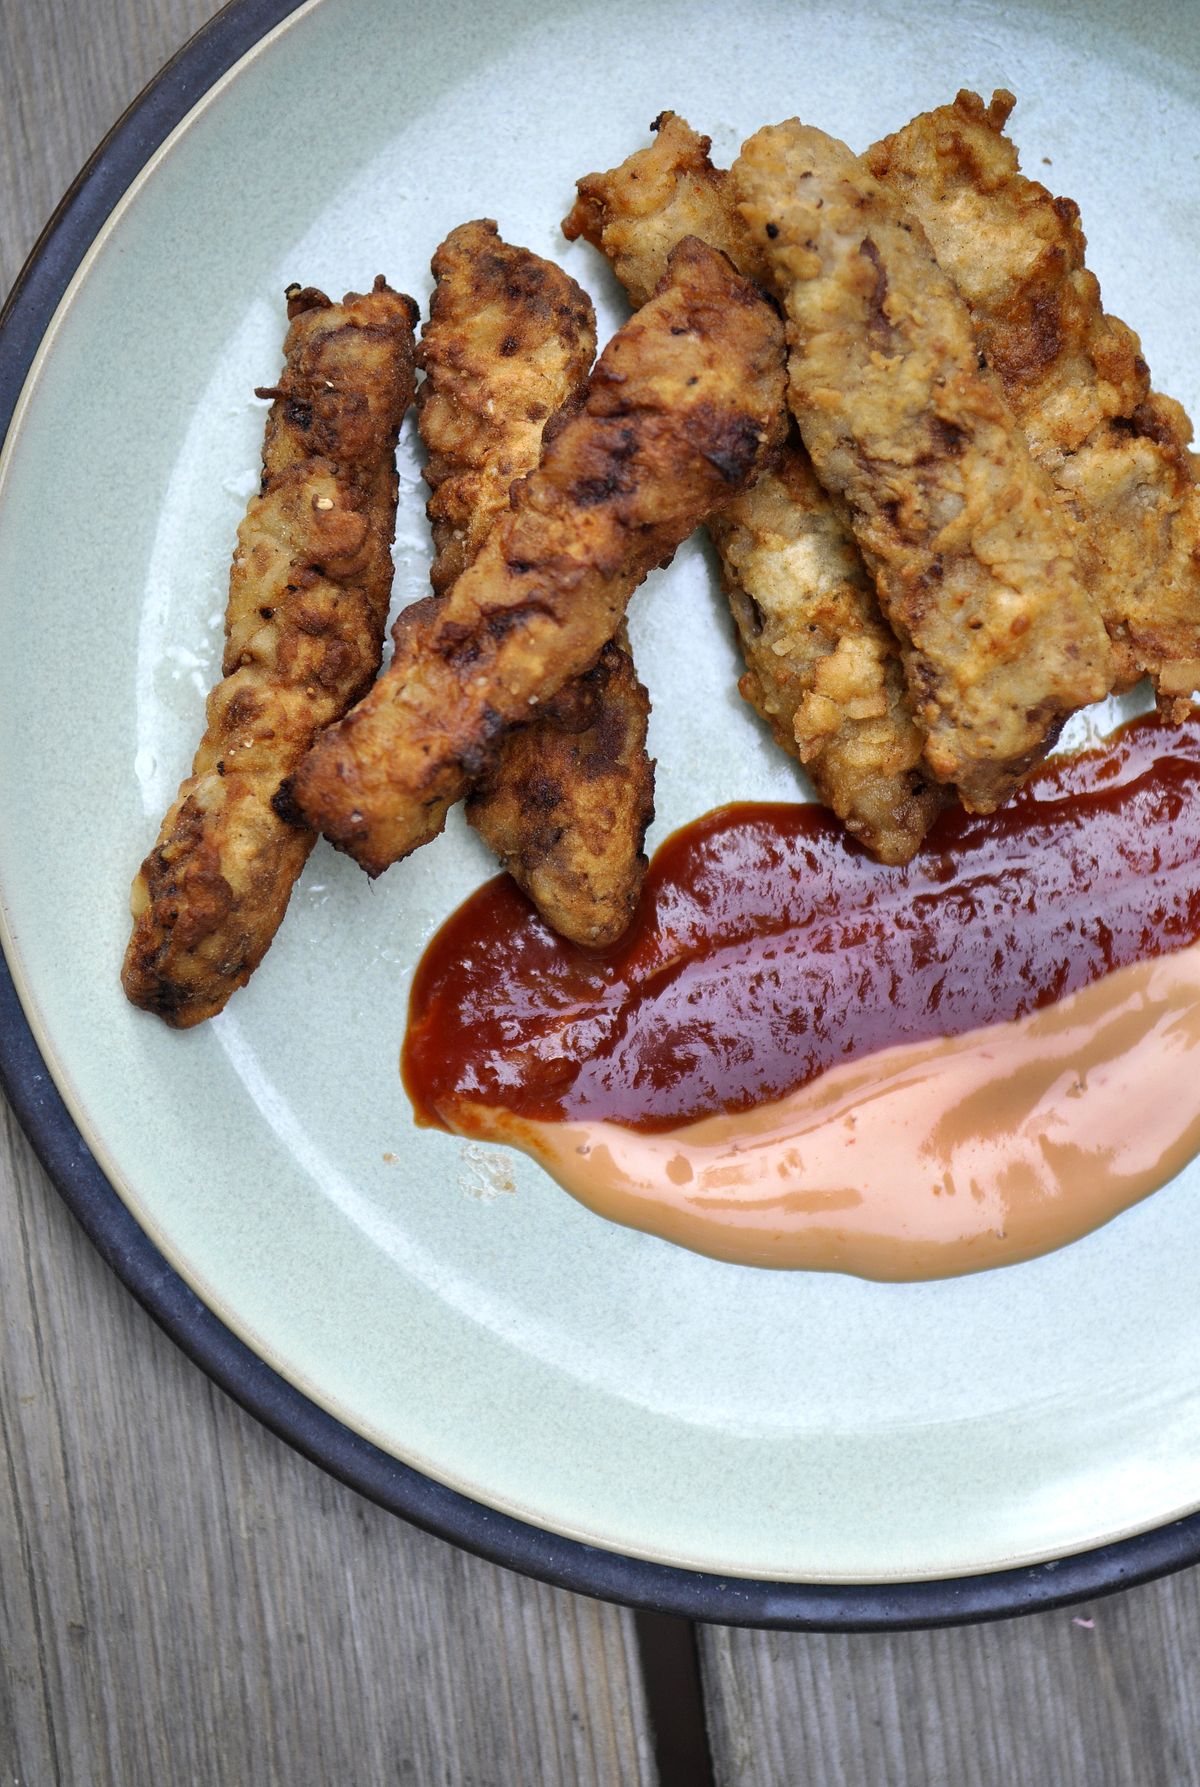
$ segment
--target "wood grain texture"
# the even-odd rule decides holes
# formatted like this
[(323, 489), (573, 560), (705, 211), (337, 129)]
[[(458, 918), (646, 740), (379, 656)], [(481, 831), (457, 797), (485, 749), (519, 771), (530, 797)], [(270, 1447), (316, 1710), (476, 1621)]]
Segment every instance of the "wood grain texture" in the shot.
[(702, 1635), (703, 1671), (717, 1778), (727, 1787), (883, 1787), (1149, 1787), (1193, 1787), (1200, 1779), (1200, 1678), (1195, 1667), (1200, 1625), (1200, 1578), (1195, 1571), (1082, 1607), (994, 1625), (937, 1632), (871, 1636), (827, 1636), (707, 1629)]
[[(650, 1783), (654, 1775), (630, 1619), (616, 1610), (530, 1584), (416, 1533), (322, 1475), (242, 1414), (173, 1348), (104, 1267), (56, 1196), (6, 1111), (0, 1133), (0, 1786), (165, 1787), (194, 1783), (531, 1785)], [(701, 1635), (714, 1755), (725, 1787), (1189, 1787), (1200, 1779), (1200, 1579), (1193, 1573), (1079, 1610), (1095, 1627), (1078, 1627), (1071, 1612), (967, 1631), (874, 1638), (829, 1638), (710, 1630)], [(155, 69), (213, 10), (208, 0), (0, 0), (0, 288), (7, 287), (57, 198), (99, 137)]]
[[(631, 1616), (620, 1610), (533, 1584), (416, 1532), (311, 1467), (246, 1416), (180, 1355), (105, 1268), (52, 1189), (6, 1108), (0, 1112), (0, 1782), (32, 1787), (183, 1787), (183, 1783), (286, 1783), (291, 1787), (391, 1784), (652, 1783), (654, 1771)], [(93, 6), (0, 0), (0, 288), (7, 289), (53, 205), (98, 139), (163, 61), (215, 8), (206, 0), (97, 0)]]

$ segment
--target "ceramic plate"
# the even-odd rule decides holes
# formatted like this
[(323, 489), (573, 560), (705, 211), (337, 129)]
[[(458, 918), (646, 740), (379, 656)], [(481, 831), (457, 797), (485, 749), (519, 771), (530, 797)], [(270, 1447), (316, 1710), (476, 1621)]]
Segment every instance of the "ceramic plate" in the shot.
[[(414, 1127), (397, 1071), (410, 972), (436, 925), (493, 867), (463, 824), (371, 886), (352, 863), (318, 847), (265, 965), (216, 1022), (181, 1035), (126, 1005), (118, 983), (129, 879), (189, 761), (218, 661), (230, 544), (256, 474), (262, 415), (250, 392), (278, 371), (283, 288), (292, 280), (360, 290), (379, 271), (424, 301), (430, 253), (455, 222), (491, 215), (508, 238), (558, 258), (594, 293), (605, 333), (624, 311), (599, 257), (557, 231), (578, 174), (622, 159), (665, 105), (710, 133), (721, 160), (758, 124), (797, 112), (861, 146), (965, 86), (1016, 90), (1014, 130), (1028, 169), (1078, 199), (1108, 306), (1138, 326), (1159, 386), (1200, 408), (1192, 298), (1200, 233), (1200, 43), (1172, 5), (968, 5), (747, 3), (736, 12), (666, 0), (576, 0), (501, 8), (327, 0), (302, 8), (210, 88), (116, 203), (47, 327), (8, 437), (0, 505), (0, 873), (5, 949), (31, 1029), (80, 1133), (138, 1227), (246, 1353), (355, 1435), (481, 1510), (622, 1558), (759, 1583), (910, 1584), (1008, 1570), (1148, 1531), (1200, 1506), (1200, 1243), (1194, 1170), (1102, 1231), (1047, 1259), (958, 1281), (900, 1286), (723, 1265), (598, 1220), (522, 1157)], [(652, 701), (659, 837), (719, 802), (807, 796), (736, 693), (737, 657), (708, 558), (693, 542), (636, 597), (631, 632)], [(402, 446), (396, 601), (424, 593), (430, 554), (410, 418)], [(594, 1588), (604, 1576), (571, 1564), (558, 1577)]]

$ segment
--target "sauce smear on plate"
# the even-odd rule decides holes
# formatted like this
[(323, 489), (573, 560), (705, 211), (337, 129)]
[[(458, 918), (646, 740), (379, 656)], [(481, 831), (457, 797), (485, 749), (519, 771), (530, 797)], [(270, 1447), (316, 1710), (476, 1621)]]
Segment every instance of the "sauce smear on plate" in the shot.
[[(949, 810), (910, 866), (881, 867), (847, 844), (837, 823), (816, 806), (724, 807), (671, 836), (655, 855), (634, 927), (613, 951), (587, 953), (554, 937), (505, 877), (482, 887), (440, 928), (417, 970), (401, 1067), (419, 1121), (524, 1147), (590, 1206), (712, 1253), (762, 1264), (831, 1266), (889, 1277), (927, 1276), (1025, 1257), (1085, 1231), (1164, 1181), (1200, 1144), (1200, 958), (1200, 772), (1194, 727), (1134, 721), (1104, 747), (1044, 767), (1003, 811), (984, 819)], [(1197, 1088), (1164, 1098), (1156, 1080), (1186, 1057)], [(1156, 957), (1186, 954), (1154, 975)]]

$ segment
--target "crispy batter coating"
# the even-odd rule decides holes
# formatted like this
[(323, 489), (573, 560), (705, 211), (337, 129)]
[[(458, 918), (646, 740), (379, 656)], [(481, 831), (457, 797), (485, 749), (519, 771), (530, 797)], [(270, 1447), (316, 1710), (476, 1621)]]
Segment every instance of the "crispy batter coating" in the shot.
[(684, 236), (693, 235), (724, 252), (744, 274), (763, 282), (764, 267), (751, 237), (735, 208), (729, 171), (714, 167), (710, 159), (711, 139), (698, 135), (679, 115), (666, 110), (651, 124), (655, 142), (631, 155), (614, 170), (586, 175), (577, 181), (577, 200), (561, 227), (569, 241), (583, 237), (607, 257), (635, 308), (647, 302), (663, 277), (671, 250)]
[(742, 695), (769, 724), (777, 742), (807, 766), (818, 794), (863, 846), (884, 863), (905, 863), (912, 858), (949, 795), (930, 776), (923, 762), (924, 735), (915, 723), (898, 645), (880, 612), (873, 585), (853, 538), (816, 478), (808, 455), (797, 437), (790, 439), (782, 460), (708, 525), (722, 561), (723, 580), (747, 667), (738, 685)]
[[(500, 240), (494, 221), (480, 220), (457, 227), (436, 252), (432, 265), (437, 283), (417, 358), (426, 375), (417, 399), (421, 433), (429, 454), (426, 477), (434, 492), (428, 507), (437, 553), (430, 579), (443, 592), (475, 558), (498, 514), (507, 507), (511, 484), (537, 467), (546, 420), (582, 394), (595, 352), (595, 323), (591, 303), (573, 279), (552, 263)], [(632, 917), (647, 865), (642, 846), (653, 808), (653, 766), (645, 751), (649, 704), (624, 641), (607, 645), (593, 671), (565, 687), (531, 725), (504, 736), (491, 772), (474, 786), (466, 805), (466, 816), (555, 930), (580, 943), (615, 942)]]
[[(622, 631), (604, 647), (594, 668), (562, 690), (554, 724), (536, 723), (506, 735), (496, 771), (473, 790), (466, 805), (469, 819), (554, 930), (582, 944), (598, 946), (616, 942), (632, 919), (647, 866), (642, 844), (653, 813), (653, 764), (645, 750), (650, 702), (638, 678)], [(563, 711), (562, 696), (568, 694), (578, 729), (570, 728), (571, 711)]]
[(545, 444), (538, 469), (513, 488), (511, 508), (498, 518), (480, 555), (443, 598), (412, 605), (397, 621), (394, 662), (360, 706), (319, 740), (294, 780), (294, 797), (307, 819), (374, 874), (440, 832), (447, 809), (486, 768), (497, 739), (594, 663), (619, 624), (632, 589), (714, 509), (732, 498), (778, 445), (783, 429), (782, 329), (771, 307), (723, 256), (690, 237), (674, 250), (661, 292), (610, 341), (591, 375), (586, 402)]
[(274, 935), (315, 837), (280, 818), (272, 801), (323, 725), (339, 717), (369, 685), (379, 665), (392, 575), (390, 551), (397, 497), (395, 450), (400, 422), (414, 392), (414, 303), (379, 279), (368, 295), (349, 294), (337, 305), (315, 289), (289, 288), (284, 370), (277, 386), (257, 394), (274, 398), (266, 423), (262, 484), (239, 528), (230, 579), (222, 680), (208, 697), (206, 735), (132, 888), (133, 929), (121, 975), (128, 998), (177, 1027), (189, 1027), (218, 1012), (259, 963)]
[(936, 257), (968, 302), (977, 335), (1039, 460), (1046, 465), (1078, 526), (1076, 545), (1082, 573), (1108, 627), (1121, 686), (1149, 671), (1162, 695), (1186, 695), (1200, 684), (1200, 500), (1188, 447), (1192, 428), (1180, 406), (1150, 391), (1149, 373), (1133, 330), (1103, 311), (1099, 285), (1084, 263), (1086, 245), (1077, 206), (1020, 173), (1016, 148), (1003, 132), (1015, 98), (1001, 89), (989, 104), (964, 89), (952, 104), (923, 115), (870, 149), (864, 158), (873, 173), (896, 191), (921, 222)]
[[(799, 437), (793, 432), (777, 471), (765, 473), (709, 524), (747, 669), (738, 689), (770, 727), (778, 744), (806, 765), (819, 797), (869, 851), (887, 863), (910, 860), (948, 795), (930, 777), (922, 761), (924, 736), (915, 723), (897, 642), (878, 606), (875, 591), (848, 526), (818, 482)], [(581, 235), (607, 255), (634, 303), (639, 305), (660, 275), (668, 250), (685, 230), (724, 249), (742, 270), (765, 278), (765, 264), (736, 208), (731, 174), (710, 164), (709, 143), (672, 112), (655, 120), (656, 141), (607, 173), (588, 175), (577, 183), (579, 196), (562, 229), (571, 240)]]
[(1112, 662), (1103, 622), (1079, 581), (1069, 531), (1046, 472), (1034, 462), (995, 376), (982, 369), (965, 304), (932, 256), (919, 225), (843, 144), (794, 120), (754, 135), (734, 168), (742, 216), (764, 247), (789, 323), (791, 401), (819, 478), (844, 501), (888, 618), (904, 645), (905, 669), (917, 717), (927, 734), (926, 759), (938, 780), (956, 783), (968, 808), (990, 812), (1011, 794), (1022, 774), (1043, 755), (1070, 711), (1104, 694), (1112, 682)]
[(444, 593), (477, 556), (498, 513), (507, 506), (510, 486), (537, 465), (543, 430), (549, 417), (585, 386), (597, 345), (592, 303), (575, 281), (551, 262), (502, 241), (492, 220), (478, 220), (458, 226), (440, 246), (431, 261), (436, 284), (417, 357), (425, 376), (416, 400), (420, 430), (428, 455), (425, 477), (433, 493), (427, 506), (437, 552), (430, 574), (434, 591)]

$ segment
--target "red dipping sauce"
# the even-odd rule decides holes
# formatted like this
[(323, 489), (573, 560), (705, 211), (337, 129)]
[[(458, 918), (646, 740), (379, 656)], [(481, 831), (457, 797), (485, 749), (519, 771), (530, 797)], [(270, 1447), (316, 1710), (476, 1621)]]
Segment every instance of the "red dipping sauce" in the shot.
[(915, 862), (903, 868), (881, 867), (848, 842), (838, 822), (816, 806), (738, 805), (719, 809), (672, 835), (655, 854), (636, 920), (622, 943), (605, 952), (588, 952), (557, 938), (505, 876), (484, 886), (452, 915), (428, 945), (414, 980), (401, 1069), (419, 1121), (448, 1128), (463, 1099), (539, 1120), (605, 1120), (643, 1131), (661, 1131), (717, 1113), (743, 1111), (790, 1093), (830, 1067), (892, 1045), (950, 1036), (1023, 1016), (1123, 966), (1180, 948), (1200, 938), (1200, 755), (1196, 723), (1164, 725), (1152, 719), (1133, 722), (1105, 746), (1045, 767), (1004, 810), (983, 819), (952, 808), (938, 821)]

